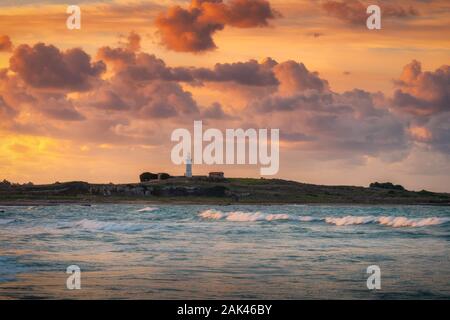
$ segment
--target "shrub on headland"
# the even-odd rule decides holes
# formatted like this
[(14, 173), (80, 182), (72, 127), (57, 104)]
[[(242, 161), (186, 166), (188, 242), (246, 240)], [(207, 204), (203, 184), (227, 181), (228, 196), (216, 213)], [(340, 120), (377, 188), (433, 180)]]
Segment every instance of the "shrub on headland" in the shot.
[(157, 178), (160, 180), (165, 180), (171, 178), (170, 174), (166, 173), (158, 173)]
[(406, 189), (401, 185), (394, 185), (393, 183), (389, 182), (382, 183), (376, 182), (370, 184), (370, 188), (386, 189), (390, 190), (394, 190), (405, 191)]
[(153, 173), (147, 172), (145, 172), (140, 175), (140, 180), (141, 182), (145, 182), (158, 179), (158, 175)]
[(0, 188), (10, 188), (12, 186), (11, 182), (7, 181), (8, 180), (4, 180), (0, 182)]
[(9, 181), (5, 179), (6, 180), (0, 181), (0, 189), (6, 189), (23, 186), (25, 187), (28, 186), (33, 186), (35, 185), (31, 182), (26, 183), (22, 184), (18, 183), (12, 183)]

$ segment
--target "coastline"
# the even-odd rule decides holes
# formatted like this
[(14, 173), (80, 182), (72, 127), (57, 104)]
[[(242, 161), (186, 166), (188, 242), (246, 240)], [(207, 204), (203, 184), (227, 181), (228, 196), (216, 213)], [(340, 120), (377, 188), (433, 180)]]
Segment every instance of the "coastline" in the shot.
[(199, 205), (203, 204), (212, 205), (280, 205), (284, 204), (313, 205), (417, 205), (450, 206), (450, 194), (425, 191), (411, 191), (389, 183), (382, 184), (374, 183), (370, 187), (352, 186), (332, 186), (307, 184), (289, 180), (273, 179), (232, 178), (224, 179), (204, 179), (173, 178), (148, 182), (123, 184), (93, 184), (86, 182), (75, 181), (43, 185), (4, 185), (0, 190), (0, 206), (45, 206), (70, 204), (79, 205), (106, 204), (150, 204)]
[(157, 199), (159, 200), (137, 199), (120, 200), (114, 199), (103, 199), (101, 200), (88, 201), (78, 200), (34, 200), (0, 201), (0, 207), (10, 207), (15, 206), (19, 207), (36, 206), (50, 206), (73, 205), (84, 206), (88, 207), (94, 205), (110, 205), (114, 204), (125, 205), (215, 205), (220, 206), (241, 205), (245, 206), (260, 205), (266, 206), (287, 205), (295, 205), (318, 206), (324, 205), (337, 206), (419, 206), (450, 207), (450, 203), (429, 203), (387, 202), (301, 202), (278, 202), (260, 201), (256, 202), (248, 201), (241, 201), (237, 202), (221, 200), (220, 201), (209, 199), (201, 200), (203, 201), (184, 199), (169, 200)]

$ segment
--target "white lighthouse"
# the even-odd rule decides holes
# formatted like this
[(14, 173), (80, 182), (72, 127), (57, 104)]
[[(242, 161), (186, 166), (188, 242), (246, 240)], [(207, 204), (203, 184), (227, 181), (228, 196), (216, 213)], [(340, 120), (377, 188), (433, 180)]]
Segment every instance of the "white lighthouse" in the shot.
[(186, 159), (186, 169), (185, 176), (189, 178), (193, 177), (192, 176), (192, 161), (190, 155), (189, 153)]

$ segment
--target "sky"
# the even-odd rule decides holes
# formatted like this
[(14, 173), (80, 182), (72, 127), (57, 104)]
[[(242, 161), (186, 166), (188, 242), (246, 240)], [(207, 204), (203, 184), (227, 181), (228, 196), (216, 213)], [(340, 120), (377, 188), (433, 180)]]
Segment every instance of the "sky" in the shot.
[[(392, 181), (413, 190), (450, 191), (450, 2), (445, 0), (350, 1), (332, 0), (215, 0), (142, 1), (138, 0), (73, 1), (81, 7), (81, 30), (70, 30), (66, 27), (67, 1), (7, 1), (0, 2), (0, 178), (15, 182), (52, 183), (56, 181), (79, 180), (102, 183), (136, 182), (141, 171), (166, 172), (182, 176), (185, 167), (172, 164), (170, 154), (174, 144), (170, 139), (172, 131), (177, 128), (193, 129), (193, 120), (202, 120), (205, 128), (280, 128), (280, 170), (274, 177), (318, 184), (366, 186), (375, 181)], [(194, 175), (220, 170), (230, 177), (260, 177), (259, 165), (193, 165)], [(366, 7), (371, 4), (379, 4), (382, 14), (382, 30), (369, 30), (366, 26)]]

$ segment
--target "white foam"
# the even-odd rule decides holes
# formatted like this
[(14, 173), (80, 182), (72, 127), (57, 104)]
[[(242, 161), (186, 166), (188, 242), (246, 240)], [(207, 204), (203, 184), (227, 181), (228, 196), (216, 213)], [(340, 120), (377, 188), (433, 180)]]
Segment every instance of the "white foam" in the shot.
[(143, 208), (135, 211), (140, 212), (152, 212), (160, 209), (156, 207), (147, 207)]
[(235, 212), (231, 212), (227, 214), (226, 220), (231, 221), (245, 222), (260, 221), (266, 221), (285, 220), (289, 219), (289, 216), (285, 214), (266, 214), (259, 212), (245, 212), (237, 211)]
[(290, 218), (290, 216), (286, 214), (270, 214), (265, 217), (265, 220), (269, 221), (278, 220), (289, 220)]
[(380, 224), (394, 227), (420, 227), (436, 225), (442, 224), (450, 221), (450, 218), (435, 217), (425, 218), (419, 219), (421, 218), (416, 218), (396, 217), (381, 217), (377, 220)]
[(208, 209), (201, 212), (199, 216), (205, 219), (218, 220), (224, 220), (236, 222), (272, 221), (281, 220), (294, 220), (302, 222), (316, 222), (321, 221), (338, 226), (343, 226), (369, 224), (372, 223), (396, 228), (401, 227), (421, 227), (439, 225), (450, 221), (450, 218), (442, 217), (416, 218), (412, 218), (393, 216), (355, 216), (349, 215), (341, 217), (323, 217), (301, 216), (294, 216), (286, 214), (272, 214), (259, 212), (252, 212), (238, 211), (224, 212), (212, 209)]
[(225, 215), (221, 212), (213, 209), (209, 209), (204, 211), (199, 214), (202, 218), (209, 219), (218, 220), (220, 219)]
[(327, 217), (325, 218), (325, 222), (330, 224), (334, 224), (338, 226), (361, 224), (371, 223), (375, 221), (376, 219), (375, 217), (371, 216), (345, 216), (343, 217)]
[(396, 228), (401, 227), (422, 227), (442, 224), (450, 221), (450, 218), (439, 217), (419, 218), (411, 218), (395, 216), (383, 216), (379, 217), (369, 216), (347, 216), (343, 217), (329, 217), (325, 218), (325, 222), (338, 226), (353, 225), (373, 223)]
[(304, 222), (305, 222), (322, 221), (323, 219), (323, 218), (308, 216), (301, 216), (297, 217), (297, 220)]
[(264, 221), (287, 220), (291, 217), (286, 214), (267, 214), (259, 212), (248, 212), (240, 211), (224, 212), (212, 209), (209, 209), (204, 211), (199, 214), (200, 217), (207, 219), (217, 220), (224, 219), (228, 221), (241, 222)]

